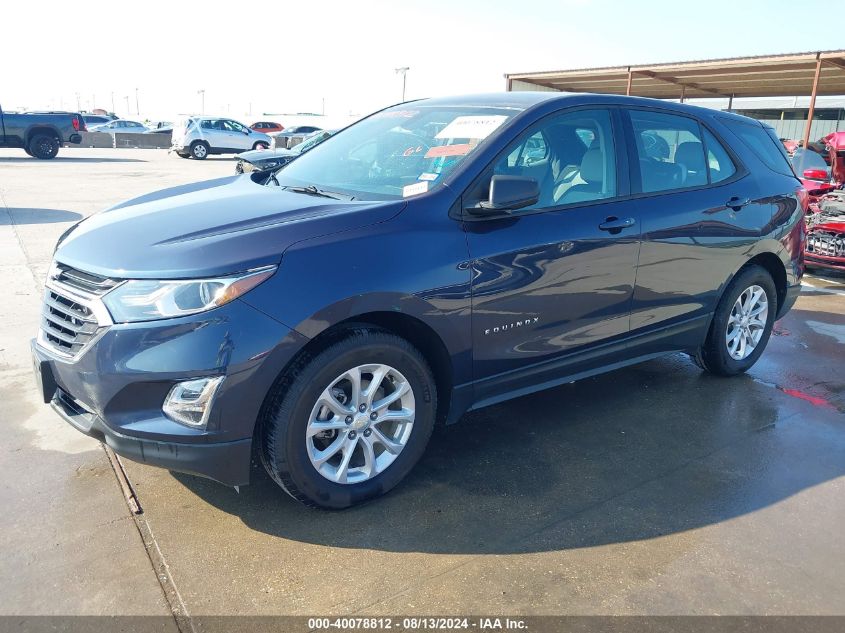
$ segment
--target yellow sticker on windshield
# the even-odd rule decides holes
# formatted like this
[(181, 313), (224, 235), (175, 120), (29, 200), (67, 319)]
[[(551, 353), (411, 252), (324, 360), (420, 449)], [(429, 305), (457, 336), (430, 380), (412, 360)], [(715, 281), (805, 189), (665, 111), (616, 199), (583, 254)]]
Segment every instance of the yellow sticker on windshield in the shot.
[(437, 134), (435, 138), (456, 138), (483, 139), (487, 137), (507, 120), (507, 115), (490, 115), (486, 116), (461, 116), (457, 117)]

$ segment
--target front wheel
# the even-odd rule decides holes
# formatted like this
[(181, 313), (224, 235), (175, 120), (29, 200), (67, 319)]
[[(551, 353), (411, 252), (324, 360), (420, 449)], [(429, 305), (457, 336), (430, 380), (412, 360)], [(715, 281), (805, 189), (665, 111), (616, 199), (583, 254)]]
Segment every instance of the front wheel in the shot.
[(777, 297), (775, 285), (770, 274), (760, 266), (752, 265), (741, 271), (730, 284), (719, 302), (705, 343), (693, 358), (702, 369), (716, 375), (731, 376), (745, 372), (756, 363), (768, 343), (777, 311)]
[(307, 505), (336, 509), (345, 508), (386, 493), (403, 479), (422, 456), (434, 426), (436, 403), (436, 390), (431, 371), (419, 351), (404, 339), (384, 331), (358, 328), (313, 357), (303, 359), (281, 380), (268, 400), (262, 420), (261, 457), (267, 472), (291, 496)]

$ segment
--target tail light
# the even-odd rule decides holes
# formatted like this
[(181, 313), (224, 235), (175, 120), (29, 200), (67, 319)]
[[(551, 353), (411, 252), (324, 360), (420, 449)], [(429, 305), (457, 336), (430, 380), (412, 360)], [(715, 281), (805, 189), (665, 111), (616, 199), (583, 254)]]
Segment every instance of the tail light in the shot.
[(796, 187), (796, 195), (803, 210), (804, 214), (809, 213), (809, 195), (807, 190), (802, 186)]
[(87, 130), (84, 120), (78, 115), (74, 115), (72, 118), (72, 122), (74, 130), (78, 132), (81, 131), (83, 132)]

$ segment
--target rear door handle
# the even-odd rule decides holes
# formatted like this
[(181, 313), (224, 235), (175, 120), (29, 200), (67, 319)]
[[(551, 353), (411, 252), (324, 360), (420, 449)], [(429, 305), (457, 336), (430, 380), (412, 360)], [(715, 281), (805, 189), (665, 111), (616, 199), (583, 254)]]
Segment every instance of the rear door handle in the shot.
[(636, 224), (636, 220), (633, 218), (625, 218), (621, 219), (613, 216), (607, 218), (604, 222), (600, 224), (598, 228), (601, 230), (613, 233), (617, 233)]
[(748, 198), (740, 198), (737, 196), (732, 196), (725, 204), (725, 206), (737, 211), (751, 203), (751, 200)]

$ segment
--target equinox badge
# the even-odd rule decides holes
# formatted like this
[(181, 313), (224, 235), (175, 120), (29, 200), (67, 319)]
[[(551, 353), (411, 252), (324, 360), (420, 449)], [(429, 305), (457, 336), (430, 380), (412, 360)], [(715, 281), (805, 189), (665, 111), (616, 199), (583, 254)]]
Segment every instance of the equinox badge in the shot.
[(490, 328), (485, 329), (484, 333), (485, 335), (496, 334), (517, 328), (537, 323), (539, 321), (539, 317), (531, 317), (526, 319)]

